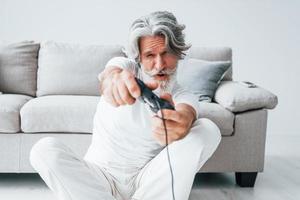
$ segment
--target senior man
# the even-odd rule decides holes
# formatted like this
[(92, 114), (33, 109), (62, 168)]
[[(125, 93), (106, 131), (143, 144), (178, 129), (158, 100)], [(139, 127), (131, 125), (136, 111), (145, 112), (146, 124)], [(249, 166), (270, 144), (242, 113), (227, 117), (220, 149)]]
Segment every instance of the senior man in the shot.
[[(105, 69), (99, 76), (101, 97), (94, 118), (94, 122), (92, 142), (84, 158), (79, 157), (68, 147), (56, 139), (50, 137), (44, 138), (37, 142), (31, 150), (30, 159), (32, 165), (59, 199), (72, 200), (169, 200), (174, 198), (178, 200), (187, 200), (190, 193), (195, 175), (216, 149), (221, 139), (220, 130), (211, 120), (204, 118), (198, 118), (200, 110), (196, 96), (181, 87), (176, 80), (176, 72), (178, 61), (186, 56), (184, 52), (191, 47), (185, 44), (183, 30), (185, 26), (178, 23), (174, 15), (166, 11), (157, 11), (141, 17), (133, 22), (130, 30), (128, 46), (126, 50), (127, 57), (114, 57), (106, 64)], [(141, 92), (134, 77), (140, 78), (159, 96), (174, 105), (175, 110), (162, 109), (163, 115), (159, 112), (154, 114), (145, 103), (139, 100)], [(168, 150), (166, 146), (166, 138), (163, 120), (165, 121), (167, 132)], [(167, 149), (169, 153), (172, 170), (171, 174), (168, 158)]]

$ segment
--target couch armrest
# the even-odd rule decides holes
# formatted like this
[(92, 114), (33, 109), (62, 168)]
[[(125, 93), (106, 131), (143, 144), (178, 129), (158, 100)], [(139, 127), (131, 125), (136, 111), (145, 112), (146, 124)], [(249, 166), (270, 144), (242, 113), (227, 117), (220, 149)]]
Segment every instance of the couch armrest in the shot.
[(249, 88), (236, 81), (221, 81), (221, 82), (217, 89), (213, 100), (232, 112), (239, 112), (256, 109), (264, 108), (271, 109), (275, 108), (278, 102), (277, 96), (267, 90), (263, 88), (258, 86), (253, 88)]

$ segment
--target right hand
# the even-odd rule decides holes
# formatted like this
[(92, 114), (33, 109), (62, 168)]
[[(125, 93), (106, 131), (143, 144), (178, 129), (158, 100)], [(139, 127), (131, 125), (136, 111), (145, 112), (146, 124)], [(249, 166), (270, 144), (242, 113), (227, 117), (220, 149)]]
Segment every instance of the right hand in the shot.
[[(99, 87), (103, 87), (103, 92), (102, 94), (107, 102), (116, 107), (120, 106), (121, 105), (130, 105), (135, 103), (136, 98), (137, 98), (141, 95), (141, 91), (135, 79), (135, 78), (134, 74), (129, 71), (125, 69), (121, 69), (123, 70), (117, 70), (112, 72), (104, 79), (103, 84), (103, 85)], [(146, 83), (145, 84), (152, 90), (156, 89), (158, 87), (158, 83), (154, 81)]]

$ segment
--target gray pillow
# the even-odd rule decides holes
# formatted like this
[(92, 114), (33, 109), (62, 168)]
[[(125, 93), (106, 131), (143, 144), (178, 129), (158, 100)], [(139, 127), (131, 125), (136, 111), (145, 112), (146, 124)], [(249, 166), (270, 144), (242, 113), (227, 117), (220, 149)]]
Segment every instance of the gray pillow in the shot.
[(189, 59), (180, 60), (178, 64), (177, 78), (178, 82), (182, 87), (191, 91), (197, 96), (199, 101), (211, 102), (213, 98), (218, 85), (228, 69), (229, 69), (231, 65), (231, 61), (208, 61), (192, 58), (187, 58)]
[(0, 90), (5, 93), (25, 94), (26, 95), (35, 96), (36, 92), (37, 84), (36, 85), (37, 77), (37, 69), (39, 44), (33, 41), (21, 41), (23, 42), (11, 43), (5, 42), (1, 42), (0, 47)]

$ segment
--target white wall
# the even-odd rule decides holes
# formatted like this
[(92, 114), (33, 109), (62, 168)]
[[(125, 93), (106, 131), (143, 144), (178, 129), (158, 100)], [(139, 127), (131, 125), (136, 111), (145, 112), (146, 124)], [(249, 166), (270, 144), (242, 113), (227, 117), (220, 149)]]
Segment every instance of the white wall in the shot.
[(268, 134), (299, 134), (299, 127), (300, 111), (299, 104), (300, 96), (298, 86), (297, 77), (300, 70), (300, 1), (296, 0), (256, 0), (246, 0), (242, 1), (234, 0), (221, 1), (213, 0), (206, 0), (190, 1), (186, 0), (176, 1), (140, 1), (136, 0), (130, 1), (111, 1), (89, 0), (82, 1), (60, 0), (43, 1), (39, 0), (0, 0), (0, 40), (13, 41), (32, 39), (38, 41), (51, 40), (91, 44), (125, 44), (127, 40), (128, 29), (133, 20), (140, 16), (156, 10), (170, 10), (176, 15), (179, 22), (186, 24), (186, 40), (194, 45), (229, 46), (233, 48), (234, 70), (234, 80), (250, 80), (278, 95), (279, 103), (275, 110), (269, 110)]

